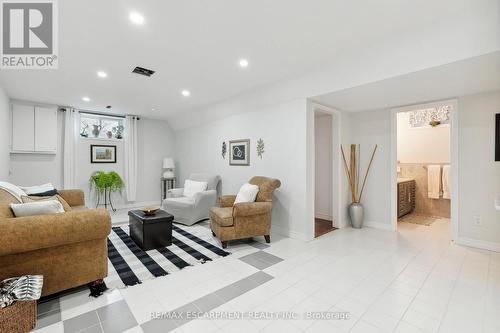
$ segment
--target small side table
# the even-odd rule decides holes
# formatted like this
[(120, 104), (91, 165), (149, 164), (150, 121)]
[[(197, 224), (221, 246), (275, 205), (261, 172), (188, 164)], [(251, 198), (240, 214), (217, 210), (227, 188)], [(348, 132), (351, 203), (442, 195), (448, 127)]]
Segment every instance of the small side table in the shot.
[(162, 177), (161, 180), (161, 189), (162, 187), (161, 194), (162, 192), (161, 201), (163, 201), (167, 196), (167, 191), (176, 187), (176, 178), (166, 178)]

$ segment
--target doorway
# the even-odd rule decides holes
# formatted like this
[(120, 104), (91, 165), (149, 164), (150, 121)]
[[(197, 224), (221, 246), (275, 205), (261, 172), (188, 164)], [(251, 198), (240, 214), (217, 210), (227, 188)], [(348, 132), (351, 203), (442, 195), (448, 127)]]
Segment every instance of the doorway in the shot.
[(452, 237), (455, 238), (457, 191), (457, 156), (458, 137), (456, 131), (457, 111), (457, 104), (455, 100), (446, 101), (409, 106), (392, 110), (391, 175), (392, 186), (391, 190), (392, 222), (395, 230), (400, 226), (420, 225), (429, 226), (436, 224), (452, 229)]
[(315, 223), (314, 236), (315, 238), (325, 234), (335, 229), (333, 225), (333, 145), (332, 124), (333, 120), (331, 114), (316, 110), (314, 114), (315, 150), (315, 196), (314, 200), (315, 218)]

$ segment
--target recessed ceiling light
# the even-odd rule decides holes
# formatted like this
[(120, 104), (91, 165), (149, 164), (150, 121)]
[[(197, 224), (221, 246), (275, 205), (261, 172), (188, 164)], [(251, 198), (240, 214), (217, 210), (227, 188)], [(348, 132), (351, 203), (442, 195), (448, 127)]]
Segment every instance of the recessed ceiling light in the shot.
[(154, 111), (157, 109), (153, 108), (150, 110)]
[(131, 12), (129, 15), (129, 20), (130, 18), (131, 22), (137, 25), (140, 25), (144, 23), (144, 16), (141, 14), (137, 12)]
[(85, 102), (89, 102), (90, 100), (90, 98), (88, 97), (82, 97), (82, 100)]
[(241, 59), (240, 58), (239, 65), (241, 68), (245, 68), (249, 66), (249, 63), (247, 59)]
[(102, 78), (106, 78), (108, 76), (106, 72), (102, 71), (98, 71), (97, 74), (98, 77)]
[(191, 96), (190, 95), (190, 91), (186, 90), (184, 90), (180, 93), (185, 97)]

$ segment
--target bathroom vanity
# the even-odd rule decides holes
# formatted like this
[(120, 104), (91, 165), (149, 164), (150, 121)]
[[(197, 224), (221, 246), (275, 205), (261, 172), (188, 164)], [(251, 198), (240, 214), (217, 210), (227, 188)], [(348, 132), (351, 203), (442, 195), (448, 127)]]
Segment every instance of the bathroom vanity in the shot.
[(398, 218), (408, 214), (414, 211), (415, 205), (416, 183), (414, 179), (408, 178), (398, 178), (397, 182), (398, 190)]

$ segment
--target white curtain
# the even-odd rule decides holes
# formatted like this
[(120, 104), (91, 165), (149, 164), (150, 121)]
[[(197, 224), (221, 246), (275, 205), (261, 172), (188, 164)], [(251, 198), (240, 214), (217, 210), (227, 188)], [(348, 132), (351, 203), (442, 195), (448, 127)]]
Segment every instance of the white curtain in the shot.
[(125, 125), (124, 149), (125, 165), (124, 171), (125, 171), (125, 181), (127, 200), (130, 201), (136, 201), (137, 181), (137, 128), (138, 118), (134, 116), (126, 116)]
[(65, 112), (64, 131), (64, 139), (63, 162), (63, 185), (65, 189), (72, 189), (77, 187), (76, 180), (76, 159), (77, 141), (79, 132), (78, 119), (78, 113), (73, 109), (67, 108)]

